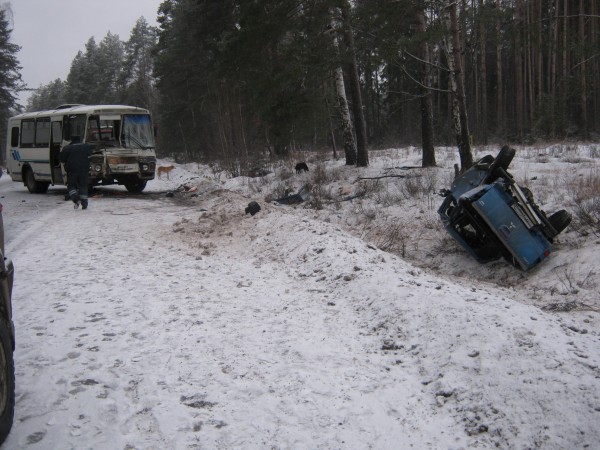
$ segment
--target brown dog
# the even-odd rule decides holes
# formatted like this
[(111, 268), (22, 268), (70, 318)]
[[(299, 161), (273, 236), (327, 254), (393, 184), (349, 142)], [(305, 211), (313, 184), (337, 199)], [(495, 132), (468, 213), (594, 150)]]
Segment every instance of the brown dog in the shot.
[(164, 172), (167, 176), (167, 179), (171, 179), (169, 177), (169, 173), (176, 167), (172, 165), (168, 165), (170, 166), (158, 166), (157, 169), (157, 173), (159, 180)]

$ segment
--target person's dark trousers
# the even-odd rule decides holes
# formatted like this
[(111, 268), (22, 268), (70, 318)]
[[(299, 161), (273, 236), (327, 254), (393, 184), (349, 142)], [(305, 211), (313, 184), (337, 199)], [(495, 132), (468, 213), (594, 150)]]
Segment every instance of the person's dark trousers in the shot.
[(70, 185), (69, 180), (68, 173), (66, 174), (67, 178), (67, 184), (66, 182), (67, 189), (67, 193), (65, 195), (64, 199), (65, 201), (70, 200), (71, 197), (70, 196), (69, 189)]
[(70, 173), (68, 179), (68, 189), (69, 195), (74, 204), (78, 207), (80, 200), (83, 209), (86, 209), (88, 204), (88, 191), (89, 173), (85, 172), (86, 173)]

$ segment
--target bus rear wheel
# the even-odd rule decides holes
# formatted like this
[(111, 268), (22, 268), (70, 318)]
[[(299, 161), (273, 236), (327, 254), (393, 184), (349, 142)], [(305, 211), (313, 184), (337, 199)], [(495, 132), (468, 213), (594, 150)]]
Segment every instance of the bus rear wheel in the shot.
[(28, 167), (25, 171), (24, 176), (25, 184), (28, 189), (30, 193), (46, 193), (49, 187), (49, 183), (36, 181), (32, 169)]
[(136, 181), (131, 181), (124, 184), (126, 189), (130, 192), (133, 193), (139, 193), (141, 192), (145, 189), (147, 181), (143, 180), (134, 180)]

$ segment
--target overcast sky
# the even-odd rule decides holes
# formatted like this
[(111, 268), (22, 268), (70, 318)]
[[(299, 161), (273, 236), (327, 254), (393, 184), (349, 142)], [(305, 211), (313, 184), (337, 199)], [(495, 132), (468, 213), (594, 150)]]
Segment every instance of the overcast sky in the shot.
[[(110, 32), (119, 36), (122, 41), (127, 41), (136, 22), (142, 15), (150, 25), (156, 26), (157, 10), (162, 0), (9, 0), (9, 4), (13, 14), (11, 41), (21, 47), (18, 57), (21, 67), (22, 80), (31, 88), (36, 88), (58, 78), (65, 80), (68, 74), (71, 62), (79, 50), (84, 50), (86, 41), (93, 36), (98, 44)], [(24, 106), (30, 93), (25, 91), (19, 96), (21, 102)], [(8, 2), (0, 0), (0, 4)]]

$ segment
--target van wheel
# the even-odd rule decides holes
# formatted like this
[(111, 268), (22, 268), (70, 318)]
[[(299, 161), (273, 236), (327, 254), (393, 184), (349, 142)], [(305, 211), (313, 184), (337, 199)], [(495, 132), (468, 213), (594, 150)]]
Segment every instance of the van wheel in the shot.
[(559, 210), (551, 215), (548, 220), (554, 229), (556, 230), (557, 234), (561, 233), (570, 223), (572, 218), (571, 214), (565, 210)]
[(507, 146), (503, 146), (494, 161), (489, 168), (489, 172), (487, 176), (482, 183), (489, 184), (496, 180), (502, 175), (499, 169), (503, 169), (506, 171), (515, 155), (516, 150)]
[(5, 441), (12, 427), (14, 415), (15, 389), (13, 350), (12, 341), (10, 335), (10, 328), (9, 323), (5, 320), (0, 320), (0, 444)]
[(147, 181), (143, 180), (134, 180), (136, 181), (126, 183), (124, 184), (126, 188), (129, 192), (135, 193), (139, 193), (143, 191), (145, 189)]
[(46, 193), (50, 184), (46, 182), (40, 182), (36, 181), (33, 173), (32, 169), (28, 167), (25, 171), (24, 176), (25, 184), (28, 189), (30, 193)]

